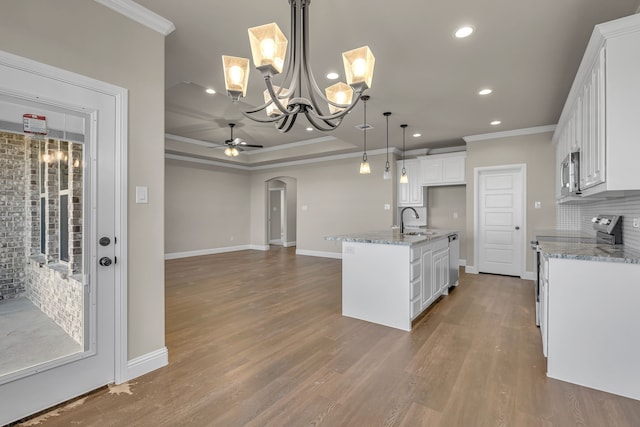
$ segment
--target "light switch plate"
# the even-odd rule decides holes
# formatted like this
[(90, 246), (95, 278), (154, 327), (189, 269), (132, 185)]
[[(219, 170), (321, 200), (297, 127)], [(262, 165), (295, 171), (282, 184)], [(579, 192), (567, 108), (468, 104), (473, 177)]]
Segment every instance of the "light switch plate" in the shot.
[(637, 218), (633, 218), (633, 221), (632, 226), (635, 228), (640, 228), (640, 218), (636, 217)]
[(148, 202), (148, 187), (144, 186), (136, 186), (136, 194), (135, 192), (136, 197), (135, 200), (137, 204), (147, 204)]
[(539, 201), (535, 201), (534, 206), (535, 209), (540, 209), (541, 207), (541, 202)]

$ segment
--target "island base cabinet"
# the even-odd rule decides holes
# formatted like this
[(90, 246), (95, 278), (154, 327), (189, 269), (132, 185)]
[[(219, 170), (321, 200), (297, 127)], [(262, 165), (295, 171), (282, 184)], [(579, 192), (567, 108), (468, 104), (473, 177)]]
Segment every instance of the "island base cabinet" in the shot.
[(635, 399), (640, 399), (640, 320), (638, 313), (638, 303), (640, 299), (640, 264), (634, 264), (550, 258), (548, 264), (547, 303), (547, 323), (548, 345), (547, 376), (554, 378)]
[(407, 331), (411, 331), (410, 300), (410, 284), (411, 280), (410, 257), (410, 246), (360, 243), (354, 242), (342, 242), (342, 315), (400, 329)]

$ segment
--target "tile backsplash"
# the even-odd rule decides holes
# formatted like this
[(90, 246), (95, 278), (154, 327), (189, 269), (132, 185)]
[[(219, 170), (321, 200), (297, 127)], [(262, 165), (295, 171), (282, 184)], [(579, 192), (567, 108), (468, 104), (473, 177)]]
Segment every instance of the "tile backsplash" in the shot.
[(598, 214), (610, 214), (621, 215), (623, 223), (622, 226), (623, 245), (640, 250), (640, 228), (633, 228), (633, 218), (640, 218), (640, 195), (636, 196), (610, 199), (577, 205), (557, 205), (557, 227), (561, 229), (581, 230), (588, 232), (593, 232), (591, 219)]

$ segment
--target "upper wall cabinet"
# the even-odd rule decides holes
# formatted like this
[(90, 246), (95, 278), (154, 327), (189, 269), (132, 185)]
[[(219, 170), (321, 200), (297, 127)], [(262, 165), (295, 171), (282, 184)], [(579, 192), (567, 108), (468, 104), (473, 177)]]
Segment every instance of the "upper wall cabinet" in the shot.
[(400, 183), (400, 179), (403, 167), (403, 161), (401, 160), (397, 162), (398, 179), (398, 206), (424, 206), (424, 199), (420, 179), (420, 165), (418, 160), (413, 159), (411, 160), (404, 160), (404, 166), (408, 179), (408, 183)]
[(426, 156), (419, 157), (421, 177), (421, 185), (426, 186), (454, 185), (465, 184), (466, 151)]
[[(580, 151), (580, 187), (583, 198), (595, 195), (604, 196), (617, 196), (640, 190), (640, 175), (637, 171), (640, 157), (640, 121), (637, 116), (640, 108), (640, 21), (640, 14), (597, 25), (595, 28), (564, 107), (553, 140), (557, 144), (556, 163), (558, 172), (562, 161), (571, 151)], [(556, 193), (560, 196), (559, 179)]]

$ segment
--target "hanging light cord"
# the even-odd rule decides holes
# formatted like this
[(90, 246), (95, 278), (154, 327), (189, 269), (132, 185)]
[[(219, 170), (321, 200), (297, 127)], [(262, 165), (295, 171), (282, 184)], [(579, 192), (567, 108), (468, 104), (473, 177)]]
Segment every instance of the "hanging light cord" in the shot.
[(405, 163), (405, 136), (407, 124), (406, 124), (401, 125), (401, 126), (403, 130), (403, 155), (402, 153), (403, 159), (402, 158), (403, 162), (402, 174), (404, 175), (406, 174)]
[(390, 169), (390, 166), (388, 153), (389, 145), (389, 117), (391, 114), (391, 112), (387, 112), (383, 113), (386, 118), (386, 157), (385, 170), (387, 173)]
[(367, 118), (366, 112), (367, 110), (366, 105), (369, 98), (369, 96), (364, 96), (360, 99), (362, 99), (364, 108), (364, 147), (363, 158), (363, 162), (367, 162), (366, 144), (367, 140), (366, 141), (367, 131), (367, 126), (368, 128), (366, 116)]

